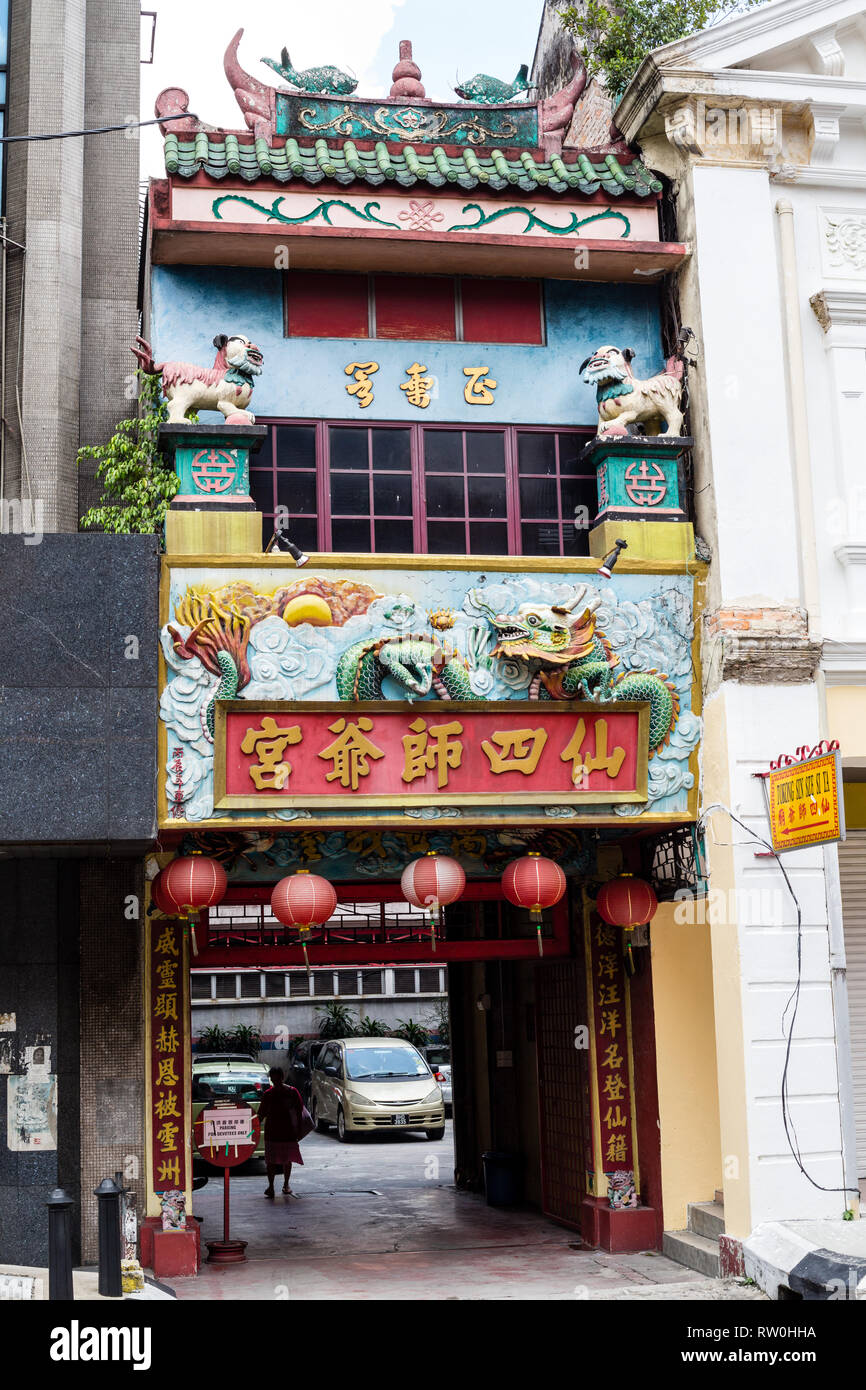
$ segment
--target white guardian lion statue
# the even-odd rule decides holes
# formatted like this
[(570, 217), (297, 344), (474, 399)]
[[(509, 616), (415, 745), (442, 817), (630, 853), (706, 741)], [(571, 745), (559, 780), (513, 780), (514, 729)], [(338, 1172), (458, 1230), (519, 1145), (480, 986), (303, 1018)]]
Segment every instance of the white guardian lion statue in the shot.
[(217, 353), (212, 369), (180, 361), (170, 361), (159, 364), (154, 363), (150, 344), (140, 336), (131, 350), (145, 373), (161, 375), (163, 394), (168, 405), (168, 423), (184, 423), (191, 411), (219, 410), (229, 424), (253, 424), (256, 418), (247, 409), (253, 392), (254, 378), (262, 372), (263, 353), (251, 340), (242, 334), (219, 334), (212, 340)]
[(648, 435), (682, 436), (683, 422), (682, 397), (685, 361), (679, 355), (668, 358), (663, 372), (644, 380), (637, 379), (632, 372), (633, 350), (608, 345), (599, 348), (581, 364), (579, 370), (585, 383), (596, 385), (598, 417), (597, 436), (614, 436), (637, 432), (629, 427), (642, 423)]

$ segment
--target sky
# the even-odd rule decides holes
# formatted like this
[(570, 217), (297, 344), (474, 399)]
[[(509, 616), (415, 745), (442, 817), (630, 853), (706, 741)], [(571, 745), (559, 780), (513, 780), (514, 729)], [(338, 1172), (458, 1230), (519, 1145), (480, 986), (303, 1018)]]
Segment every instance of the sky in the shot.
[[(239, 55), (244, 70), (266, 82), (280, 86), (280, 78), (259, 61), (264, 54), (278, 60), (284, 45), (297, 69), (330, 63), (359, 77), (358, 95), (387, 96), (401, 38), (411, 39), (428, 97), (441, 100), (452, 97), (454, 84), (482, 71), (511, 82), (522, 63), (531, 64), (544, 0), (497, 0), (491, 5), (471, 4), (464, 0), (313, 0), (248, 0), (241, 6), (234, 0), (142, 0), (142, 8), (157, 11), (154, 64), (142, 66), (141, 119), (152, 116), (155, 96), (165, 87), (178, 86), (190, 93), (190, 109), (210, 124), (242, 129), (244, 123), (222, 68), (224, 49), (239, 27), (244, 26)], [(161, 138), (156, 127), (142, 131), (142, 176), (163, 174)], [(150, 21), (143, 21), (148, 50)]]

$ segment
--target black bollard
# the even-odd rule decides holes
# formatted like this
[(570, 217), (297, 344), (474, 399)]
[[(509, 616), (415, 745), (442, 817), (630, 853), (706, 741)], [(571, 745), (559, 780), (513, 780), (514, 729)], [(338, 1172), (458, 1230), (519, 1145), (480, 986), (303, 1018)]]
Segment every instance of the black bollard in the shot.
[(73, 1202), (64, 1189), (57, 1187), (46, 1202), (48, 1210), (48, 1243), (49, 1301), (72, 1301), (74, 1297), (72, 1267), (71, 1228), (71, 1213)]
[(98, 1294), (108, 1297), (122, 1297), (121, 1260), (120, 1201), (121, 1193), (113, 1179), (107, 1178), (93, 1191), (98, 1200), (98, 1257), (99, 1265)]

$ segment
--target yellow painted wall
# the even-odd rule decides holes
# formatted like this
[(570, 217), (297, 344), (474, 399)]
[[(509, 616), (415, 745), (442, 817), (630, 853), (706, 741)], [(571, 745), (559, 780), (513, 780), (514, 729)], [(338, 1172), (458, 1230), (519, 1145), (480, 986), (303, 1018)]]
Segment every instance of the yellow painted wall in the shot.
[(850, 830), (859, 829), (866, 829), (866, 782), (845, 782), (843, 785), (846, 828)]
[(828, 737), (839, 741), (843, 762), (847, 758), (866, 758), (866, 689), (862, 686), (828, 686), (826, 690), (828, 717)]
[(715, 1190), (722, 1187), (722, 1173), (710, 934), (709, 925), (681, 924), (673, 920), (678, 904), (661, 904), (650, 928), (660, 1127), (663, 1207), (666, 1230), (685, 1228), (688, 1202), (711, 1201)]
[[(751, 1233), (750, 1185), (742, 990), (738, 938), (734, 923), (710, 926), (712, 958), (714, 1013), (717, 1066), (717, 1086), (726, 1233), (743, 1238)], [(704, 707), (703, 772), (702, 802), (706, 807), (718, 802), (731, 806), (731, 796), (727, 757), (727, 728), (725, 696), (717, 693)], [(711, 817), (707, 835), (711, 888), (728, 893), (736, 886), (729, 819), (721, 811)], [(695, 1133), (707, 1107), (705, 1101), (695, 1117)]]

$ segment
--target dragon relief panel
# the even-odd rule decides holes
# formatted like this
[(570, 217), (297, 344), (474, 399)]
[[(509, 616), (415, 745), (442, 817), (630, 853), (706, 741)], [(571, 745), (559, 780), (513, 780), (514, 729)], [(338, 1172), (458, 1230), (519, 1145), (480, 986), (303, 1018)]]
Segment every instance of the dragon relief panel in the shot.
[[(691, 580), (684, 576), (628, 575), (603, 584), (576, 582), (574, 575), (504, 575), (426, 570), (401, 573), (399, 592), (388, 591), (394, 571), (368, 571), (352, 579), (313, 575), (280, 583), (278, 571), (251, 571), (222, 584), (214, 571), (178, 570), (172, 576), (169, 619), (160, 636), (168, 674), (159, 709), (167, 732), (166, 789), (169, 818), (200, 823), (214, 816), (214, 713), (217, 700), (368, 700), (471, 701), (539, 700), (648, 701), (650, 720), (650, 759), (647, 803), (615, 806), (616, 815), (685, 813), (693, 777), (688, 761), (700, 738), (700, 721), (691, 708), (693, 619)], [(459, 820), (460, 809), (443, 805), (406, 809), (407, 821)], [(610, 807), (549, 806), (544, 812), (552, 821), (591, 816)], [(277, 820), (309, 820), (311, 812), (291, 807), (270, 812)], [(255, 819), (259, 813), (233, 811), (219, 816), (234, 822)], [(346, 817), (343, 803), (334, 816)]]

